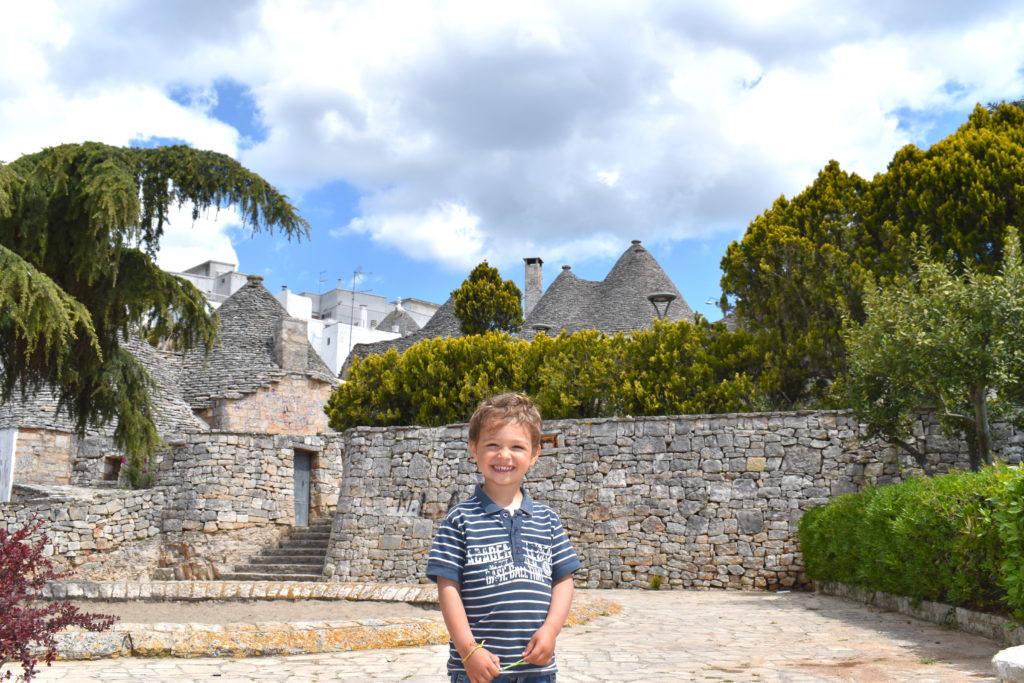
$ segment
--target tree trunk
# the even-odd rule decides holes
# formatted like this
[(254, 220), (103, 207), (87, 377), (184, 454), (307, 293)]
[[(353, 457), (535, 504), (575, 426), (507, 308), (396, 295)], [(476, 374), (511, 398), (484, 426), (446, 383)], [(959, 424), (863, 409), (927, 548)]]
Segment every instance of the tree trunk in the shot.
[(975, 417), (975, 427), (977, 448), (978, 452), (976, 457), (972, 457), (971, 469), (977, 471), (982, 463), (988, 465), (992, 464), (991, 447), (991, 433), (987, 405), (987, 386), (979, 385), (971, 388), (970, 397), (973, 405)]

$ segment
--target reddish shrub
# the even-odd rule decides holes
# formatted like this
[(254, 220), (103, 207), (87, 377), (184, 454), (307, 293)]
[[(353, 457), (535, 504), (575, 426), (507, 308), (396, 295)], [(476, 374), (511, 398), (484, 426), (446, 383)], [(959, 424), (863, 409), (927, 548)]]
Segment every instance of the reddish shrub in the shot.
[[(81, 612), (67, 601), (48, 601), (40, 599), (40, 592), (44, 585), (65, 575), (54, 570), (52, 563), (42, 554), (48, 538), (44, 532), (36, 541), (26, 540), (42, 527), (42, 520), (34, 518), (12, 533), (0, 528), (0, 616), (0, 667), (11, 662), (21, 663), (24, 681), (30, 681), (37, 672), (36, 665), (41, 659), (49, 665), (56, 656), (56, 634), (67, 626), (78, 626), (94, 632), (108, 629), (115, 621), (116, 617)], [(0, 681), (14, 678), (14, 672), (0, 670)]]

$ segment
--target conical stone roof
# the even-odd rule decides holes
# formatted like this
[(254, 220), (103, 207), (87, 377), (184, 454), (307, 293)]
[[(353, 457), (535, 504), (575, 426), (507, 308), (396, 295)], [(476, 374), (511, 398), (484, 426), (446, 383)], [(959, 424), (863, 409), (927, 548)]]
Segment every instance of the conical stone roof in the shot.
[[(278, 363), (274, 354), (274, 337), (280, 320), (288, 317), (287, 311), (264, 286), (260, 276), (249, 276), (248, 282), (228, 298), (218, 310), (220, 322), (218, 343), (207, 355), (201, 350), (190, 351), (183, 357), (182, 382), (184, 396), (195, 411), (211, 407), (215, 398), (238, 398), (276, 382), (288, 374)], [(338, 380), (307, 341), (307, 359), (305, 373), (311, 377), (333, 384)]]
[[(129, 351), (143, 366), (153, 379), (156, 385), (150, 396), (154, 409), (154, 416), (158, 433), (164, 436), (200, 431), (208, 431), (208, 425), (196, 416), (184, 399), (180, 384), (178, 357), (174, 354), (158, 350), (139, 338), (131, 338), (120, 342), (121, 347)], [(67, 432), (75, 432), (75, 425), (64, 411), (59, 411), (57, 398), (47, 386), (24, 396), (17, 392), (8, 402), (0, 404), (0, 428), (21, 428), (44, 429)], [(100, 428), (89, 428), (87, 433), (111, 436), (117, 421)]]
[(537, 334), (539, 326), (549, 327), (549, 334), (556, 334), (560, 331), (574, 332), (586, 329), (593, 329), (610, 334), (647, 328), (658, 318), (674, 321), (683, 320), (694, 321), (694, 314), (679, 291), (651, 254), (636, 240), (628, 247), (604, 279), (598, 283), (577, 278), (566, 265), (542, 297), (524, 323), (522, 337), (531, 338)]
[(375, 329), (386, 332), (396, 332), (403, 336), (410, 334), (419, 330), (420, 326), (407, 311), (400, 309), (395, 309), (382, 319), (377, 325)]

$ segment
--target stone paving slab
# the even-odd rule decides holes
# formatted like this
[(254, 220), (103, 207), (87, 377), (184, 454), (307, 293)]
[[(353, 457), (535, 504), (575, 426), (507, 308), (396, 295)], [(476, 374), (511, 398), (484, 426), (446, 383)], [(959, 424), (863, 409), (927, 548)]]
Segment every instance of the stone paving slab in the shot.
[[(614, 591), (582, 591), (622, 604), (622, 612), (564, 630), (558, 644), (560, 683), (599, 683), (615, 681), (803, 683), (837, 681), (872, 683), (912, 681), (923, 683), (995, 683), (989, 659), (1001, 648), (993, 641), (834, 597), (810, 593), (770, 593), (719, 591)], [(333, 681), (404, 681), (414, 683), (444, 683), (445, 645), (423, 647), (239, 659), (150, 659), (130, 658), (77, 662), (57, 662), (35, 680), (92, 683), (103, 681), (150, 681), (154, 682), (215, 681), (226, 683)]]
[(165, 600), (186, 601), (225, 600), (300, 600), (307, 599), (330, 600), (363, 600), (420, 603), (437, 603), (437, 589), (434, 583), (419, 584), (280, 581), (159, 581), (145, 582), (69, 580), (49, 582), (41, 593), (42, 597), (57, 600), (143, 600), (160, 601)]

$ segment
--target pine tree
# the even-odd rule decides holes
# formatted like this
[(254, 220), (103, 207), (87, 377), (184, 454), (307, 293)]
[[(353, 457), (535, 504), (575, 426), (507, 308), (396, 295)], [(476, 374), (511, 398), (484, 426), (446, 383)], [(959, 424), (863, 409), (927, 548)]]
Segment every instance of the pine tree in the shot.
[(309, 228), (290, 203), (267, 182), (226, 155), (179, 146), (151, 148), (120, 148), (97, 143), (59, 145), (0, 166), (0, 402), (20, 393), (51, 389), (80, 431), (116, 420), (113, 441), (136, 461), (149, 455), (159, 446), (150, 394), (153, 382), (137, 359), (121, 345), (129, 336), (140, 335), (152, 341), (172, 341), (179, 350), (214, 344), (217, 325), (200, 291), (185, 280), (162, 271), (154, 261), (171, 207), (189, 205), (194, 219), (210, 209), (236, 205), (246, 226), (255, 231), (278, 229), (295, 238), (306, 235)]
[(463, 334), (472, 335), (493, 331), (516, 332), (523, 322), (523, 313), (521, 301), (522, 293), (512, 280), (502, 280), (498, 270), (488, 265), (487, 261), (482, 261), (470, 274), (460, 287), (452, 292), (455, 313), (460, 321), (460, 329)]

